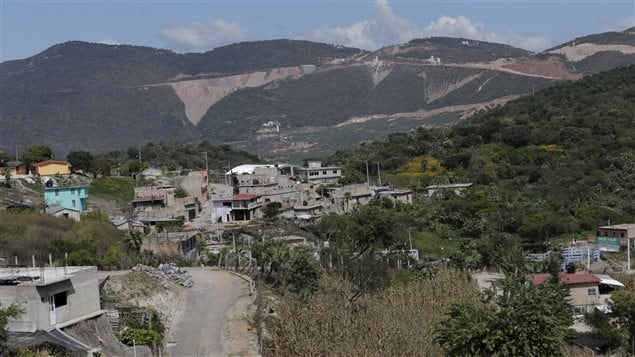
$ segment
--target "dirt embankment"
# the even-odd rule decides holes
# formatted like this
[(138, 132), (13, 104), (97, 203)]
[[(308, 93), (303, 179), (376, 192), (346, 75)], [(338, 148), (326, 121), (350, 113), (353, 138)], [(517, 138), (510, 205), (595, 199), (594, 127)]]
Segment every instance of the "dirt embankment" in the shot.
[(174, 316), (178, 302), (184, 288), (166, 278), (162, 278), (141, 272), (132, 272), (128, 274), (119, 276), (111, 276), (104, 285), (103, 291), (105, 296), (120, 303), (131, 305), (152, 307), (157, 310), (163, 321), (166, 326), (171, 322)]
[(124, 356), (129, 357), (133, 356), (142, 357), (149, 357), (153, 354), (148, 346), (139, 346), (133, 347), (122, 344), (117, 338), (110, 325), (106, 316), (103, 315), (97, 318), (84, 321), (64, 329), (64, 332), (68, 334), (89, 346), (99, 349), (100, 355), (105, 356)]
[(584, 59), (598, 52), (609, 51), (617, 51), (626, 54), (635, 54), (635, 46), (620, 44), (615, 44), (607, 45), (588, 43), (584, 43), (572, 46), (566, 46), (549, 52), (554, 53), (563, 54), (568, 60), (576, 62)]
[(169, 83), (185, 106), (186, 117), (195, 125), (200, 121), (210, 107), (220, 100), (238, 89), (250, 87), (256, 87), (264, 85), (276, 80), (283, 79), (288, 77), (301, 75), (303, 71), (298, 67), (285, 67), (255, 72), (214, 78), (187, 80)]
[(569, 69), (563, 59), (557, 56), (551, 56), (545, 59), (541, 59), (534, 57), (527, 57), (518, 59), (511, 62), (511, 63), (503, 66), (505, 68), (524, 73), (567, 80), (575, 80), (580, 79), (582, 75), (573, 71), (572, 69)]

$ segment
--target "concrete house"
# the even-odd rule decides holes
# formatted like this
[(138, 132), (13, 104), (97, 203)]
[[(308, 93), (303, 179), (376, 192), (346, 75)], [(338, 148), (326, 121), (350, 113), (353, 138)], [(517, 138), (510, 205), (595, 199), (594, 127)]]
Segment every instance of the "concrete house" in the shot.
[(42, 268), (0, 268), (0, 304), (7, 307), (14, 302), (26, 311), (15, 320), (10, 320), (7, 326), (9, 331), (16, 332), (34, 332), (38, 330), (47, 330), (66, 327), (75, 323), (98, 316), (104, 313), (100, 308), (97, 268), (93, 266), (76, 266), (72, 267)]
[(47, 206), (47, 213), (57, 216), (63, 216), (71, 218), (77, 221), (80, 219), (80, 214), (87, 210), (87, 206), (88, 188), (85, 186), (66, 186), (62, 187), (46, 187), (44, 190), (44, 201)]
[[(606, 309), (607, 301), (609, 297), (609, 293), (607, 293), (607, 286), (625, 286), (606, 275), (600, 276), (586, 272), (570, 273), (561, 272), (559, 276), (560, 282), (566, 285), (570, 288), (571, 303), (574, 307), (576, 315), (582, 315), (592, 311), (595, 308)], [(531, 278), (532, 284), (540, 284), (548, 280), (551, 274), (536, 274)]]
[(621, 249), (626, 249), (629, 239), (635, 239), (635, 224), (618, 224), (616, 225), (610, 225), (598, 227), (597, 233), (597, 237), (605, 238), (610, 238), (619, 239)]
[(303, 183), (337, 183), (341, 176), (341, 169), (338, 167), (323, 167), (321, 162), (308, 162), (308, 167), (299, 169), (298, 174), (301, 179)]
[(384, 191), (379, 191), (378, 194), (381, 197), (386, 197), (396, 202), (400, 202), (406, 204), (412, 204), (413, 202), (414, 194), (412, 190), (388, 190)]
[(10, 175), (13, 176), (17, 176), (28, 175), (28, 166), (25, 164), (19, 161), (8, 161), (6, 162), (0, 163), (0, 174), (4, 175), (4, 170), (9, 170)]
[(426, 187), (428, 197), (438, 196), (448, 192), (461, 197), (465, 196), (468, 188), (474, 185), (471, 183), (457, 183), (459, 184), (454, 184), (432, 185)]
[(42, 176), (63, 175), (67, 175), (71, 173), (71, 165), (68, 161), (47, 160), (33, 164), (34, 170), (36, 171), (33, 173)]
[(187, 221), (192, 220), (197, 216), (198, 208), (197, 210), (196, 198), (188, 196), (189, 197), (177, 198), (175, 195), (175, 189), (171, 186), (146, 186), (144, 187), (138, 187), (134, 188), (134, 197), (132, 203), (133, 207), (139, 218), (177, 218), (182, 217)]
[(230, 222), (232, 218), (231, 214), (232, 208), (232, 198), (218, 198), (216, 199), (212, 199), (212, 206), (211, 219), (213, 223), (225, 223)]
[(252, 194), (238, 194), (232, 198), (232, 208), (231, 213), (232, 221), (247, 221), (263, 217), (262, 216), (262, 203), (260, 195)]

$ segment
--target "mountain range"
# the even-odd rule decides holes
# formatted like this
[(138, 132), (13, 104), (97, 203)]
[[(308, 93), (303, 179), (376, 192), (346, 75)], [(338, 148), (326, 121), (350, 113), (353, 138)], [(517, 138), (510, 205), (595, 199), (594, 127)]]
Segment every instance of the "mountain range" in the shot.
[(422, 126), (447, 125), (466, 118), (473, 113), (503, 104), (519, 97), (565, 81), (577, 80), (587, 75), (635, 63), (635, 27), (621, 32), (610, 32), (580, 37), (537, 54), (511, 46), (461, 38), (433, 37), (385, 47), (372, 52), (347, 47), (295, 40), (279, 40), (246, 42), (220, 47), (208, 52), (179, 54), (168, 50), (126, 45), (108, 45), (73, 41), (55, 45), (32, 57), (0, 63), (0, 121), (2, 125), (0, 149), (11, 152), (36, 144), (49, 144), (59, 156), (71, 150), (103, 151), (155, 142), (207, 141), (228, 144), (254, 153), (265, 159), (296, 160), (300, 157), (317, 156)]

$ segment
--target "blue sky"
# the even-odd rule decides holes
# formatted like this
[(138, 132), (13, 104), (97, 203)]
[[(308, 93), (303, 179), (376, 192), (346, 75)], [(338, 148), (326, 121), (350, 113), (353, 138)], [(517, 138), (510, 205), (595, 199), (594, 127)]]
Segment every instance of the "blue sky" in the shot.
[(112, 0), (108, 1), (0, 0), (0, 61), (30, 57), (57, 43), (74, 40), (115, 44), (130, 44), (166, 48), (181, 52), (192, 51), (206, 51), (222, 45), (243, 41), (280, 38), (303, 39), (347, 45), (367, 49), (375, 49), (388, 44), (402, 43), (417, 37), (442, 36), (462, 37), (504, 43), (535, 51), (539, 51), (585, 34), (624, 29), (635, 25), (635, 2), (631, 0), (604, 1), (494, 0), (427, 1), (423, 0), (327, 1), (288, 0), (268, 1), (251, 0), (223, 1), (190, 0), (178, 1), (140, 1)]

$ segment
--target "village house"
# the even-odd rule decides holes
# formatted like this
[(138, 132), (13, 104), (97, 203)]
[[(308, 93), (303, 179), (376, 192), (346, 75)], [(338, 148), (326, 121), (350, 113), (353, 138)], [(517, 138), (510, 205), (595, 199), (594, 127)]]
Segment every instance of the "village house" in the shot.
[(65, 186), (61, 187), (45, 187), (44, 192), (44, 201), (47, 206), (46, 213), (59, 217), (61, 216), (70, 218), (76, 221), (80, 220), (81, 214), (87, 210), (87, 206), (88, 188), (85, 186)]
[(226, 223), (231, 221), (232, 201), (232, 197), (228, 197), (224, 198), (218, 198), (212, 199), (212, 206), (211, 219), (212, 223)]
[(0, 268), (0, 305), (7, 306), (15, 303), (25, 310), (18, 318), (9, 320), (7, 326), (9, 331), (18, 332), (34, 332), (38, 330), (49, 330), (53, 328), (62, 328), (100, 315), (104, 313), (100, 308), (97, 268), (93, 266), (71, 266), (67, 267), (45, 268)]
[(137, 220), (129, 220), (121, 217), (119, 218), (111, 218), (110, 220), (112, 225), (119, 230), (130, 230), (141, 233), (144, 233), (146, 225), (142, 222)]
[(628, 244), (628, 239), (635, 239), (635, 224), (619, 224), (615, 225), (610, 225), (598, 227), (597, 232), (597, 237), (596, 241), (601, 240), (614, 239), (612, 240), (618, 241), (621, 249), (625, 250)]
[(33, 164), (34, 170), (34, 174), (42, 176), (65, 175), (71, 174), (71, 165), (68, 161), (47, 160)]
[(414, 194), (412, 190), (387, 190), (385, 191), (379, 191), (378, 194), (381, 197), (385, 197), (390, 199), (396, 202), (400, 202), (406, 204), (412, 204), (413, 202)]
[(134, 188), (134, 197), (132, 203), (133, 207), (139, 218), (182, 218), (187, 221), (193, 220), (197, 215), (198, 211), (198, 207), (196, 198), (188, 196), (187, 197), (177, 198), (175, 194), (175, 188), (171, 186), (146, 186)]
[[(624, 285), (607, 275), (599, 275), (586, 272), (568, 273), (562, 271), (559, 275), (559, 281), (564, 284), (570, 289), (571, 303), (574, 307), (576, 315), (583, 315), (591, 311), (596, 308), (606, 312), (607, 306), (607, 301), (610, 297), (610, 292), (616, 288), (624, 287)], [(550, 274), (542, 273), (544, 274), (536, 274), (531, 277), (532, 284), (540, 284), (545, 282), (550, 278)]]
[(465, 196), (467, 189), (474, 185), (471, 183), (460, 183), (456, 184), (449, 184), (431, 185), (426, 187), (428, 197), (438, 196), (442, 196), (444, 193), (449, 192), (461, 197)]
[(4, 175), (4, 170), (8, 170), (10, 175), (14, 177), (15, 176), (19, 176), (28, 175), (28, 165), (25, 164), (19, 161), (9, 161), (1, 163), (0, 164), (0, 174)]
[(341, 169), (338, 167), (323, 167), (321, 162), (308, 162), (308, 167), (304, 168), (299, 168), (297, 173), (303, 183), (311, 183), (315, 184), (324, 183), (337, 183), (341, 177)]
[(197, 240), (200, 236), (200, 233), (196, 232), (155, 232), (151, 235), (146, 237), (143, 241), (141, 250), (145, 250), (150, 251), (154, 254), (178, 255), (188, 259), (193, 259), (197, 258), (196, 254), (197, 250)]
[(232, 208), (231, 213), (232, 221), (248, 221), (262, 217), (262, 201), (260, 195), (252, 194), (238, 194), (232, 198)]

